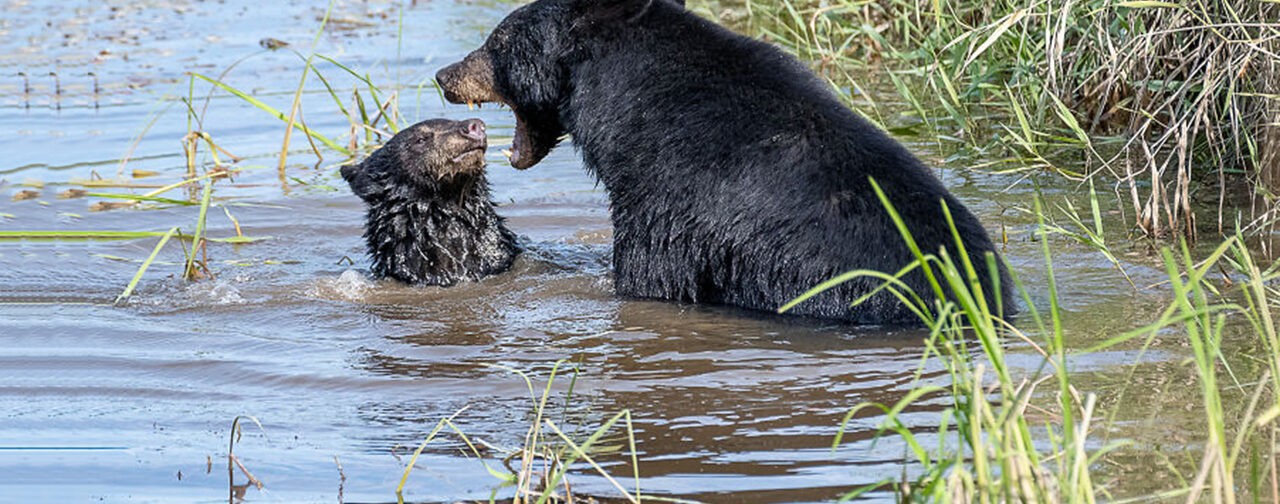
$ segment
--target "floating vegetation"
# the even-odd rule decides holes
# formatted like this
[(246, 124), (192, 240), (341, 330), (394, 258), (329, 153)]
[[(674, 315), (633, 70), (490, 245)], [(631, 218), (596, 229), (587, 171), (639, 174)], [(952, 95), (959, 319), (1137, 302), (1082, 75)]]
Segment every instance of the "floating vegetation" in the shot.
[(41, 191), (26, 189), (28, 190), (22, 190), (14, 194), (12, 198), (13, 201), (22, 201), (35, 199), (41, 196)]

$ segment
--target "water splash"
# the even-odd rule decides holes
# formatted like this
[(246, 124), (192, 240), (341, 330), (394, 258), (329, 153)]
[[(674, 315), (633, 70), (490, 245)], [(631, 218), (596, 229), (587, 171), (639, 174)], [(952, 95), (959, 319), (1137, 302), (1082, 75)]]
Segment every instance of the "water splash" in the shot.
[(306, 296), (314, 298), (350, 301), (355, 302), (364, 301), (376, 284), (359, 270), (349, 269), (337, 277), (323, 278), (316, 280), (312, 286), (306, 291)]

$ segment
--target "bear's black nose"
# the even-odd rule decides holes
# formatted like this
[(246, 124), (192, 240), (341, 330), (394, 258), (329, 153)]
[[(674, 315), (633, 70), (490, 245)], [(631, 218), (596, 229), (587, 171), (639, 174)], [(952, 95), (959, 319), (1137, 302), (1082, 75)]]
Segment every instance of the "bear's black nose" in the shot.
[(486, 140), (486, 128), (484, 122), (478, 119), (468, 119), (463, 122), (463, 126), (462, 133), (463, 135), (476, 140)]
[(435, 76), (435, 81), (438, 89), (443, 91), (447, 100), (453, 103), (457, 103), (452, 92), (454, 84), (451, 80), (454, 69), (459, 63), (454, 63), (438, 71)]

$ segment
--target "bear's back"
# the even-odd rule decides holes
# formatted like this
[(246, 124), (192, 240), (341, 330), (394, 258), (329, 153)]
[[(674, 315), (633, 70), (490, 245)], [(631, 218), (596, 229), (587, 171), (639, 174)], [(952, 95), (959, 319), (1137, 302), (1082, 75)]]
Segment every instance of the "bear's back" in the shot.
[[(766, 43), (746, 38), (660, 1), (635, 25), (585, 42), (589, 56), (575, 68), (571, 101), (561, 115), (586, 163), (610, 191), (615, 229), (615, 266), (620, 294), (730, 304), (771, 311), (821, 282), (855, 268), (894, 273), (914, 259), (869, 183), (872, 178), (881, 186), (926, 254), (956, 247), (941, 207), (946, 202), (972, 260), (981, 266), (994, 247), (980, 223), (906, 148), (844, 105), (830, 87), (795, 58)], [(866, 280), (847, 284), (796, 307), (795, 313), (868, 322), (907, 321), (913, 315), (886, 293), (853, 310), (847, 304), (879, 284)], [(915, 273), (904, 280), (927, 299), (931, 293), (923, 276)]]

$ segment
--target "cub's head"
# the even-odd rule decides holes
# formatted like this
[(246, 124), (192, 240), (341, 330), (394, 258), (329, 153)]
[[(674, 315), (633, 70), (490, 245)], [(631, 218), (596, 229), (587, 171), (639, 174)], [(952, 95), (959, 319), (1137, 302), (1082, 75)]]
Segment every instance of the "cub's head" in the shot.
[(572, 65), (584, 56), (584, 42), (592, 34), (619, 28), (640, 18), (660, 3), (684, 5), (684, 0), (537, 0), (514, 11), (499, 23), (483, 45), (458, 62), (441, 69), (435, 77), (446, 99), (454, 103), (502, 103), (515, 112), (516, 125), (510, 158), (512, 166), (523, 169), (533, 166), (548, 154), (565, 132), (560, 120), (559, 108), (567, 96)]
[(382, 197), (394, 187), (412, 189), (417, 193), (434, 194), (444, 185), (461, 179), (479, 176), (484, 171), (487, 140), (484, 123), (477, 118), (458, 121), (443, 119), (431, 119), (406, 128), (395, 135), (384, 145), (359, 164), (346, 165), (341, 168), (341, 174), (358, 196), (369, 201)]

